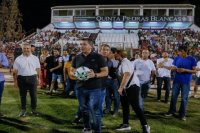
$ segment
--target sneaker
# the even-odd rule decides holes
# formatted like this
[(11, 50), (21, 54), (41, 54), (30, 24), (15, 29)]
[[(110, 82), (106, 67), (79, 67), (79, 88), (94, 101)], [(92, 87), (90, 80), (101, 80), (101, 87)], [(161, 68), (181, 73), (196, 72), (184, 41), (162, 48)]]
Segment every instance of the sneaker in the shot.
[(115, 129), (121, 131), (126, 130), (131, 130), (131, 127), (127, 124), (121, 124), (120, 126)]
[(6, 117), (7, 116), (1, 113), (0, 114), (0, 118)]
[(173, 116), (173, 114), (168, 112), (169, 113), (165, 113), (164, 116), (168, 117)]
[(143, 133), (150, 133), (150, 126), (146, 125), (144, 125), (142, 129), (143, 129)]
[(82, 133), (92, 133), (91, 129), (84, 128), (82, 131)]
[(104, 126), (103, 122), (101, 122), (101, 128), (105, 128), (105, 124)]
[(110, 113), (110, 110), (106, 109), (102, 112), (104, 112), (104, 114), (106, 114)]
[(114, 111), (113, 117), (114, 116), (118, 116), (118, 111)]
[(74, 95), (74, 91), (71, 91), (69, 94), (70, 96)]
[(35, 116), (39, 116), (39, 114), (35, 111), (37, 110), (32, 110), (32, 112), (31, 113)]
[(195, 95), (193, 95), (189, 98), (197, 98), (197, 96)]
[(159, 99), (156, 100), (159, 102), (161, 102), (161, 100)]
[(165, 100), (166, 105), (167, 104), (169, 104), (171, 103), (167, 100)]
[(52, 92), (56, 93), (58, 91), (54, 90)]
[(72, 121), (72, 125), (76, 125), (80, 122), (80, 118), (75, 118), (73, 122)]
[(186, 121), (186, 117), (185, 116), (180, 118), (182, 121)]
[(24, 117), (26, 114), (26, 110), (22, 110), (19, 115), (20, 117)]

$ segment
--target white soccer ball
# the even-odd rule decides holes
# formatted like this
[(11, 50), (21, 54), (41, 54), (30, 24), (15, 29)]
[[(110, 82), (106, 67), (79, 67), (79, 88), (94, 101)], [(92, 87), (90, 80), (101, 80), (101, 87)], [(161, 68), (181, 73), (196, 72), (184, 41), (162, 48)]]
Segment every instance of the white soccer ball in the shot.
[(90, 71), (90, 69), (86, 67), (82, 66), (82, 67), (77, 68), (75, 74), (75, 75), (78, 80), (83, 80), (81, 81), (88, 80), (88, 74)]

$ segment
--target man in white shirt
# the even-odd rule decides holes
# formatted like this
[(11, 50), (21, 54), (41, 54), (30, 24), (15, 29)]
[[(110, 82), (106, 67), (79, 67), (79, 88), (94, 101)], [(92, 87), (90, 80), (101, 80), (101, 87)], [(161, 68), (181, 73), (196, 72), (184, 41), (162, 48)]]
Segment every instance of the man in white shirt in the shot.
[(164, 80), (164, 88), (166, 89), (165, 98), (165, 103), (169, 103), (168, 99), (169, 97), (170, 89), (171, 73), (171, 69), (173, 61), (173, 59), (168, 58), (168, 54), (167, 52), (163, 52), (162, 55), (163, 58), (158, 59), (157, 62), (157, 69), (158, 67), (157, 74), (157, 100), (160, 101), (161, 97), (161, 93), (162, 83)]
[(200, 61), (198, 61), (197, 64), (197, 68), (196, 68), (198, 72), (196, 74), (197, 77), (196, 77), (194, 89), (194, 93), (191, 97), (191, 98), (195, 98), (198, 96), (196, 96), (198, 89), (198, 88), (200, 85)]
[(22, 50), (23, 50), (23, 54), (17, 57), (14, 63), (13, 68), (13, 69), (14, 86), (19, 88), (20, 92), (21, 104), (21, 112), (19, 115), (20, 117), (25, 116), (26, 112), (26, 100), (27, 90), (29, 90), (30, 95), (31, 99), (31, 103), (32, 113), (34, 116), (38, 116), (38, 113), (36, 112), (37, 96), (37, 86), (40, 82), (40, 64), (39, 59), (35, 56), (31, 54), (31, 46), (28, 44), (24, 44)]
[[(152, 61), (148, 59), (149, 55), (149, 51), (147, 50), (143, 50), (142, 53), (142, 57), (140, 59), (136, 59), (136, 60), (132, 62), (134, 70), (135, 70), (135, 74), (137, 74), (139, 79), (140, 84), (139, 101), (140, 106), (142, 110), (144, 110), (143, 107), (144, 100), (146, 97), (148, 93), (151, 86), (151, 81), (153, 81), (154, 81), (155, 77), (155, 73), (156, 71), (153, 61)], [(151, 79), (152, 77), (152, 80)]]

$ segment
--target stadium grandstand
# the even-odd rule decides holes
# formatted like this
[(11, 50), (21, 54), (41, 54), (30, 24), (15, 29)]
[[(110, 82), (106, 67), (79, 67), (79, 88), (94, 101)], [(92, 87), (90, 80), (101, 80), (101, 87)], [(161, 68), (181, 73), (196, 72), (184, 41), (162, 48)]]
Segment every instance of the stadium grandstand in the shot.
[(13, 60), (13, 54), (15, 48), (15, 55), (20, 55), (16, 52), (21, 52), (18, 47), (24, 43), (29, 43), (36, 46), (36, 55), (40, 55), (41, 48), (51, 49), (56, 47), (62, 50), (67, 48), (78, 53), (79, 46), (82, 38), (90, 38), (95, 41), (95, 50), (98, 51), (100, 46), (105, 43), (113, 47), (127, 49), (130, 58), (135, 51), (150, 47), (149, 45), (153, 46), (158, 45), (158, 51), (164, 50), (177, 49), (173, 44), (180, 44), (188, 42), (192, 42), (191, 46), (199, 44), (200, 36), (199, 34), (200, 28), (194, 24), (195, 12), (195, 5), (187, 4), (151, 4), (135, 5), (128, 4), (130, 5), (85, 5), (63, 6), (56, 6), (51, 8), (51, 23), (41, 29), (37, 29), (37, 31), (17, 42), (5, 46), (1, 46), (1, 51), (9, 56), (10, 60)]

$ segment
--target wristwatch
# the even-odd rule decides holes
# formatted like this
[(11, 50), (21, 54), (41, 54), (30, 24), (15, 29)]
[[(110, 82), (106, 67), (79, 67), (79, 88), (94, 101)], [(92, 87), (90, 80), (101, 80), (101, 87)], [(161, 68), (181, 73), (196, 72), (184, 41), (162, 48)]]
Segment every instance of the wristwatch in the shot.
[(94, 78), (97, 78), (97, 75), (96, 72)]

